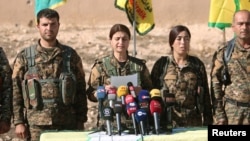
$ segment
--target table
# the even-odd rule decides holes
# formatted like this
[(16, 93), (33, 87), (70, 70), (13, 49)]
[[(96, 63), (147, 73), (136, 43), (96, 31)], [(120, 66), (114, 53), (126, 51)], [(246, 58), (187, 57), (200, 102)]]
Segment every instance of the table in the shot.
[(174, 131), (170, 134), (148, 135), (143, 136), (139, 135), (127, 134), (122, 134), (121, 136), (117, 135), (109, 136), (104, 132), (97, 132), (92, 134), (88, 134), (92, 132), (90, 131), (86, 132), (74, 131), (69, 131), (49, 132), (45, 132), (41, 134), (40, 141), (167, 141), (165, 140), (172, 141), (207, 141), (208, 139), (208, 132), (207, 128), (203, 127), (194, 127), (192, 128), (177, 128), (172, 130)]

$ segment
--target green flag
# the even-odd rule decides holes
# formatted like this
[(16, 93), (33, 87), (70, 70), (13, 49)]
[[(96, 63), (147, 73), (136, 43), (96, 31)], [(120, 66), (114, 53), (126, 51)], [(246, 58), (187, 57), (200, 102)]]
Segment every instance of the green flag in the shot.
[(40, 10), (45, 8), (49, 8), (53, 9), (58, 7), (66, 3), (67, 0), (35, 0), (35, 12), (36, 16), (37, 14)]
[(208, 26), (211, 27), (216, 27), (223, 30), (227, 27), (230, 27), (232, 22), (233, 15), (236, 11), (244, 9), (250, 10), (250, 1), (248, 0), (211, 0), (210, 5), (209, 19)]

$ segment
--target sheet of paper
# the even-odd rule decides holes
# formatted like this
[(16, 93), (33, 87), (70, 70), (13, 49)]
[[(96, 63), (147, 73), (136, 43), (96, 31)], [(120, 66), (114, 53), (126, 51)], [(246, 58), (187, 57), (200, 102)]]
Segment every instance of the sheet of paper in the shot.
[(122, 85), (128, 86), (127, 85), (128, 82), (133, 82), (131, 83), (135, 86), (138, 86), (138, 75), (137, 73), (135, 74), (124, 76), (111, 76), (110, 81), (111, 81), (111, 85), (114, 86), (118, 87)]

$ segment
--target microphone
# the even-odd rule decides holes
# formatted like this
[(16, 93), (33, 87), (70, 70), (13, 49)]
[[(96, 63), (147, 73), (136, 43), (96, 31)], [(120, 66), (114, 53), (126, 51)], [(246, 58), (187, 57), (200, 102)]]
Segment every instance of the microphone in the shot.
[(114, 102), (116, 99), (116, 89), (114, 88), (112, 88), (108, 90), (108, 93), (107, 98), (109, 102), (109, 105), (112, 109), (114, 106)]
[(159, 101), (155, 100), (151, 100), (150, 103), (150, 111), (152, 116), (153, 114), (154, 120), (155, 130), (156, 134), (159, 134), (159, 128), (160, 116), (159, 116), (162, 111), (161, 104)]
[(129, 94), (128, 93), (128, 91), (127, 86), (123, 85), (119, 86), (117, 90), (117, 94), (118, 98), (121, 98), (122, 104), (125, 105), (125, 95)]
[(161, 92), (159, 89), (153, 89), (150, 91), (150, 95), (151, 99), (158, 100), (158, 101), (162, 101)]
[(114, 111), (114, 112), (116, 116), (117, 126), (118, 134), (121, 135), (121, 130), (122, 132), (121, 127), (121, 114), (123, 111), (123, 106), (121, 102), (122, 101), (116, 101), (114, 104), (114, 109), (113, 107)]
[(134, 97), (131, 95), (126, 95), (125, 100), (126, 105), (127, 104), (133, 102), (135, 102)]
[(104, 86), (98, 86), (97, 91), (98, 106), (99, 116), (102, 117), (102, 111), (101, 113), (103, 106), (103, 102), (106, 96), (106, 91)]
[(135, 116), (136, 120), (139, 124), (140, 126), (140, 130), (142, 135), (145, 135), (145, 130), (144, 132), (145, 127), (145, 123), (147, 120), (147, 112), (143, 109), (139, 109), (138, 111), (137, 109)]
[(129, 94), (131, 94), (136, 100), (137, 95), (136, 97), (135, 89), (132, 82), (128, 82), (127, 85)]
[(106, 121), (107, 134), (110, 136), (112, 135), (111, 127), (111, 123), (113, 120), (113, 113), (112, 108), (108, 107), (105, 107), (103, 110), (103, 117)]
[(132, 102), (128, 103), (126, 107), (128, 115), (131, 116), (133, 124), (134, 131), (136, 135), (138, 134), (137, 131), (137, 129), (135, 117), (135, 112), (136, 112), (138, 108), (137, 107), (137, 103), (135, 102)]
[(150, 95), (148, 91), (146, 90), (141, 90), (139, 93), (138, 99), (139, 101), (139, 105), (141, 109), (144, 109), (148, 112), (149, 107)]
[[(148, 91), (146, 90), (142, 90), (139, 92), (139, 96), (138, 97), (140, 109), (144, 109), (148, 116), (149, 114), (149, 109), (150, 95)], [(146, 120), (147, 134), (149, 134), (149, 129), (150, 131), (149, 126), (149, 117), (147, 117)]]
[(175, 104), (176, 100), (175, 102), (175, 95), (173, 93), (169, 93), (169, 91), (167, 90), (163, 90), (163, 94), (165, 106), (165, 110), (167, 121), (167, 133), (171, 133), (173, 128), (172, 121), (172, 114), (173, 108), (172, 108)]

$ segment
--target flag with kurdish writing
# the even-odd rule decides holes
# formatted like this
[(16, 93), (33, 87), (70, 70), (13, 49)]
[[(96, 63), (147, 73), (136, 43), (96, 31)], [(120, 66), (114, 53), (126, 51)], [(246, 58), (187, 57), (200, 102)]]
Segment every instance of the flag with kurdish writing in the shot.
[[(133, 26), (133, 22), (135, 21), (136, 26), (135, 28), (136, 32), (140, 35), (145, 35), (155, 27), (153, 11), (152, 5), (152, 1), (150, 0), (116, 0), (115, 2), (115, 6), (120, 9), (125, 11), (130, 22)], [(135, 8), (134, 5), (134, 1), (135, 3)], [(134, 16), (134, 12), (135, 10), (135, 14)]]
[(37, 13), (41, 10), (45, 8), (49, 8), (54, 9), (66, 3), (67, 0), (35, 0), (35, 13), (37, 16)]
[(236, 11), (244, 9), (250, 10), (250, 1), (248, 0), (211, 0), (210, 4), (209, 19), (208, 26), (211, 27), (216, 27), (223, 30), (227, 27), (230, 27), (232, 22), (233, 15)]

